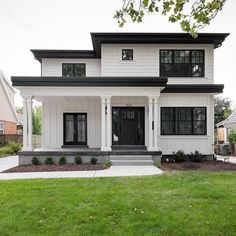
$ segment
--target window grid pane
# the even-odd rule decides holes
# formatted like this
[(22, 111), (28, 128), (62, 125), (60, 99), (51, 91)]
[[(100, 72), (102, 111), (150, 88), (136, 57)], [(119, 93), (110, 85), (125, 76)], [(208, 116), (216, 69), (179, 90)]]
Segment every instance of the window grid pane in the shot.
[(77, 63), (75, 64), (71, 63), (67, 63), (62, 65), (62, 76), (65, 77), (85, 77), (86, 75), (86, 64), (82, 63)]
[(161, 134), (164, 135), (206, 135), (206, 107), (162, 107), (161, 110)]
[(205, 71), (204, 62), (204, 50), (160, 50), (160, 76), (167, 77), (204, 77), (204, 69)]
[(122, 49), (122, 60), (133, 60), (133, 49)]

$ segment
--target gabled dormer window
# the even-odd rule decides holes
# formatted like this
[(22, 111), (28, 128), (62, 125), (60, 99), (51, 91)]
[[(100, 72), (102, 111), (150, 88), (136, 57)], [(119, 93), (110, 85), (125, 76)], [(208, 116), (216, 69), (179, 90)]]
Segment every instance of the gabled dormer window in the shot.
[(129, 60), (133, 60), (133, 49), (122, 49), (122, 60), (127, 60), (128, 61)]
[(71, 63), (65, 63), (63, 64), (62, 65), (62, 76), (65, 77), (85, 77), (86, 75), (86, 64), (82, 63), (75, 63), (77, 64)]
[(165, 77), (204, 77), (204, 50), (161, 50), (160, 53), (160, 76)]

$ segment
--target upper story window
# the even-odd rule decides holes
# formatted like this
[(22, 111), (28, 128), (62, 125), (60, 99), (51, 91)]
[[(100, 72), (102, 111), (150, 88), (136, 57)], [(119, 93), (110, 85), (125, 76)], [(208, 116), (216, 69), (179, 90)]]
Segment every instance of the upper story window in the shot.
[(62, 65), (62, 76), (65, 77), (85, 77), (86, 75), (86, 64), (82, 63), (75, 63), (77, 64), (69, 63), (65, 63), (63, 64)]
[(207, 116), (206, 111), (206, 107), (161, 107), (161, 135), (206, 135), (207, 133), (207, 129), (206, 122)]
[(204, 50), (161, 50), (160, 53), (160, 76), (165, 77), (204, 77)]
[(4, 134), (4, 122), (0, 122), (0, 134)]
[(122, 60), (133, 60), (133, 49), (122, 49)]

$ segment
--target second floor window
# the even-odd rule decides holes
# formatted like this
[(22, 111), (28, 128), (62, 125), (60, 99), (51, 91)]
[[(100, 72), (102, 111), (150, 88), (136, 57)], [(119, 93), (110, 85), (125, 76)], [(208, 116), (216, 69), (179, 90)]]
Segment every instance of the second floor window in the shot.
[(160, 53), (160, 76), (165, 77), (204, 77), (204, 50), (161, 50)]
[(133, 49), (122, 49), (122, 60), (133, 60)]
[(77, 64), (69, 63), (64, 63), (62, 66), (62, 76), (65, 77), (85, 77), (86, 75), (86, 64), (82, 63), (75, 63)]

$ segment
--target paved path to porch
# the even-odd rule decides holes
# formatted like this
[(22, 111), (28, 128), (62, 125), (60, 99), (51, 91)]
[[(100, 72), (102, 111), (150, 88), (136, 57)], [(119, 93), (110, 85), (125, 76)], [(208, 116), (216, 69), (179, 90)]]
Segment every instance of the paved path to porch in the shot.
[[(229, 161), (227, 160), (224, 162), (230, 162), (228, 163), (236, 164), (236, 156), (231, 156), (229, 157)], [(217, 156), (217, 160), (224, 161), (224, 158), (222, 156), (218, 155)]]
[(18, 156), (7, 156), (9, 157), (4, 157), (0, 158), (0, 172), (1, 172), (8, 169), (13, 168), (13, 167), (18, 166)]
[[(35, 172), (13, 173), (0, 173), (0, 180), (21, 179), (26, 179), (49, 178), (85, 178), (108, 177), (131, 176), (144, 176), (161, 174), (162, 172), (160, 169), (154, 166), (111, 166), (110, 168), (105, 170), (91, 171), (75, 171), (53, 172)], [(0, 168), (1, 166), (0, 172), (18, 165), (18, 157), (16, 156), (14, 157), (7, 157), (1, 160), (1, 157), (0, 160)]]

